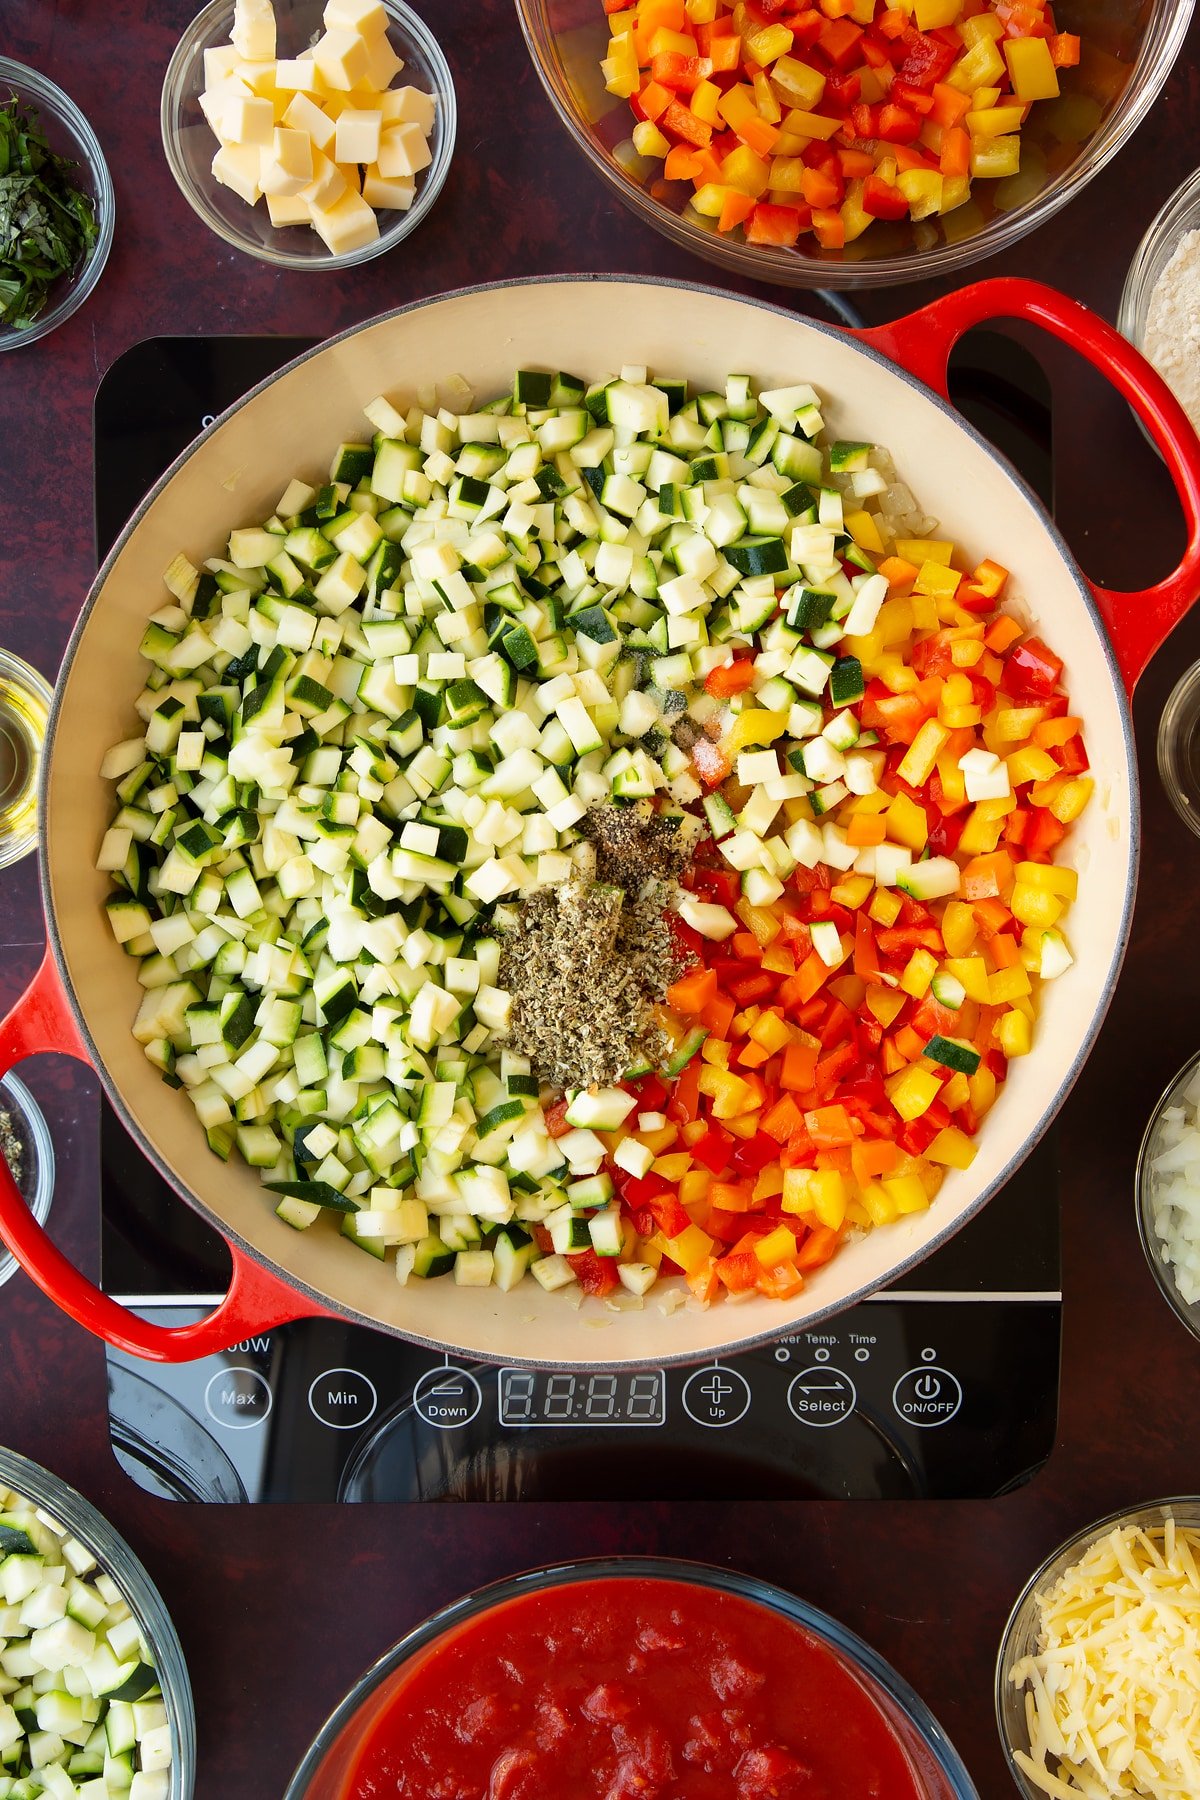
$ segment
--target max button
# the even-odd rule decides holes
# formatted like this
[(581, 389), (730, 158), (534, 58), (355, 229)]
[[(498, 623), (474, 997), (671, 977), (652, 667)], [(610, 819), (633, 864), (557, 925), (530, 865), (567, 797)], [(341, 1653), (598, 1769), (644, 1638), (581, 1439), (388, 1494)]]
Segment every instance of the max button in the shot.
[(269, 1415), (273, 1404), (273, 1395), (270, 1385), (258, 1371), (243, 1365), (231, 1365), (221, 1369), (210, 1378), (204, 1393), (204, 1404), (209, 1416), (221, 1427), (232, 1430), (242, 1430), (261, 1426)]
[(735, 1370), (714, 1365), (696, 1371), (689, 1377), (682, 1390), (682, 1401), (685, 1411), (694, 1422), (710, 1428), (721, 1428), (735, 1424), (744, 1417), (750, 1406), (751, 1390), (745, 1378)]
[(893, 1406), (900, 1419), (920, 1428), (932, 1428), (949, 1422), (959, 1411), (963, 1398), (963, 1390), (957, 1378), (946, 1370), (931, 1363), (905, 1372), (896, 1383), (893, 1392)]
[(333, 1368), (323, 1372), (309, 1385), (308, 1402), (310, 1410), (319, 1423), (333, 1429), (352, 1429), (368, 1422), (374, 1414), (377, 1406), (377, 1392), (371, 1381), (361, 1372), (346, 1368)]

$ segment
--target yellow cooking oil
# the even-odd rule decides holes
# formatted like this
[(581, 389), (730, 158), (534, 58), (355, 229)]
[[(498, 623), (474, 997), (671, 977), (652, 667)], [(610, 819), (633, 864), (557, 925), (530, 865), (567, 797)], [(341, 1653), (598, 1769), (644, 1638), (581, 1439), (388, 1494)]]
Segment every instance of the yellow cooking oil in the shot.
[(37, 789), (41, 750), (46, 737), (50, 692), (40, 675), (18, 659), (0, 651), (0, 866), (6, 866), (20, 858), (37, 844)]

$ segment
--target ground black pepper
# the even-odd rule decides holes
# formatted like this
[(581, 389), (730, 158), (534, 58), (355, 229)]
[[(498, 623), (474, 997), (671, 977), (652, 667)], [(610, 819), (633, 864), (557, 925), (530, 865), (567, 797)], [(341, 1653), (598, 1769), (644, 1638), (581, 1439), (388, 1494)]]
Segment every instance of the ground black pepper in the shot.
[(663, 880), (675, 877), (689, 861), (698, 830), (696, 821), (679, 812), (657, 812), (648, 800), (623, 805), (605, 804), (592, 807), (578, 825), (583, 836), (595, 844), (598, 880), (619, 886), (632, 896), (648, 878)]

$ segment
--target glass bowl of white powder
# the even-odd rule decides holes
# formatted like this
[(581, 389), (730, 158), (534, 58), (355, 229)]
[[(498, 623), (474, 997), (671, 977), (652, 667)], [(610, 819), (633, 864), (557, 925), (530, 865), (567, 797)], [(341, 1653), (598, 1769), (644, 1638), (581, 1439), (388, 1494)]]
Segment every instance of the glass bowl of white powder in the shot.
[(1135, 1181), (1138, 1228), (1143, 1250), (1160, 1291), (1185, 1327), (1200, 1339), (1200, 1058), (1197, 1054), (1177, 1073), (1153, 1111), (1139, 1153)]
[(1123, 290), (1117, 324), (1121, 334), (1146, 356), (1171, 387), (1195, 426), (1200, 431), (1200, 170), (1196, 170), (1167, 201), (1146, 232), (1130, 266)]

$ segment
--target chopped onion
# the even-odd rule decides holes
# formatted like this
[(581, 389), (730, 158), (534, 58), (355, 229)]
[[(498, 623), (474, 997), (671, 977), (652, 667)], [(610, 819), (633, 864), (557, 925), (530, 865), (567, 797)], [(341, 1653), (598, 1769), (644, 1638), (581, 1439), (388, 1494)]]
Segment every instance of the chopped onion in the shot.
[(1200, 1070), (1192, 1078), (1177, 1104), (1165, 1107), (1160, 1118), (1155, 1153), (1149, 1161), (1148, 1190), (1153, 1226), (1165, 1263), (1171, 1268), (1179, 1296), (1188, 1305), (1200, 1303)]

